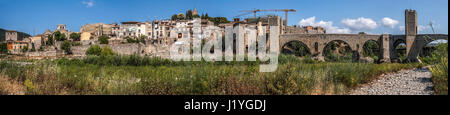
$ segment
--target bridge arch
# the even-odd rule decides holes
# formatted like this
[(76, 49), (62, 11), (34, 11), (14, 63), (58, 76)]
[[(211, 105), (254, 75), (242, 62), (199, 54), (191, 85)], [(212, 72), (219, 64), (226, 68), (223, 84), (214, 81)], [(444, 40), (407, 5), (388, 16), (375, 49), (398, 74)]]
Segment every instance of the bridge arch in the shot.
[[(326, 43), (323, 48), (322, 53), (323, 51), (322, 55), (324, 56), (325, 61), (353, 61), (356, 59), (355, 57), (355, 52), (352, 48), (350, 44), (346, 41), (338, 39), (334, 40), (332, 40)], [(360, 55), (358, 54), (356, 54), (356, 55)]]
[(391, 60), (394, 62), (398, 62), (405, 61), (407, 56), (406, 51), (406, 40), (404, 39), (396, 39), (393, 43), (393, 47)]
[(302, 57), (304, 56), (311, 55), (311, 49), (313, 49), (300, 40), (291, 40), (293, 41), (289, 41), (285, 43), (284, 43), (280, 50), (281, 50), (281, 53), (288, 54), (289, 54)]
[(362, 43), (363, 44), (361, 50), (360, 55), (364, 57), (370, 57), (374, 59), (374, 61), (378, 61), (382, 56), (381, 55), (381, 43), (377, 40), (369, 39), (371, 40), (367, 40)]

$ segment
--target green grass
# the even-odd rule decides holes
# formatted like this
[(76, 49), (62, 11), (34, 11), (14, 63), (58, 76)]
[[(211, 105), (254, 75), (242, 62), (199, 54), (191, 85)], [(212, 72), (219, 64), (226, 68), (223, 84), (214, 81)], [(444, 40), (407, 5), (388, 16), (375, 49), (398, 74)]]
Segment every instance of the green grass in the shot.
[[(146, 58), (135, 56), (87, 57), (80, 60), (74, 60), (62, 59), (54, 61), (35, 61), (33, 65), (19, 66), (4, 62), (0, 62), (0, 77), (6, 77), (10, 80), (14, 80), (23, 84), (25, 94), (35, 95), (72, 94), (92, 95), (105, 94), (132, 95), (254, 95), (302, 95), (345, 94), (351, 89), (368, 82), (383, 73), (394, 72), (402, 69), (413, 68), (421, 66), (420, 64), (376, 64), (354, 63), (336, 63), (318, 62), (311, 60), (300, 60), (296, 57), (281, 55), (279, 60), (280, 64), (276, 72), (268, 73), (259, 73), (259, 62), (174, 62), (167, 60), (156, 58)], [(120, 63), (109, 63), (106, 58), (112, 58), (109, 60), (119, 60)], [(2, 92), (2, 87), (0, 87), (0, 95)]]
[(439, 45), (435, 47), (436, 49), (431, 54), (431, 56), (425, 57), (421, 57), (420, 59), (425, 63), (429, 65), (431, 65), (430, 69), (432, 73), (432, 81), (434, 85), (434, 88), (435, 94), (440, 95), (448, 95), (448, 44), (446, 43), (440, 43)]

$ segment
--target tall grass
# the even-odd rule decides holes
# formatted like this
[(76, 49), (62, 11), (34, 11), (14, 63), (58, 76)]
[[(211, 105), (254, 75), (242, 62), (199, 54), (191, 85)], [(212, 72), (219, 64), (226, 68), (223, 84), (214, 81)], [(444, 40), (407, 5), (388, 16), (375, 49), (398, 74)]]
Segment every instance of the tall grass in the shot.
[[(280, 64), (276, 72), (268, 73), (259, 73), (259, 62), (175, 62), (168, 60), (157, 58), (150, 58), (135, 56), (109, 56), (105, 57), (97, 56), (90, 56), (83, 59), (61, 59), (53, 61), (39, 61), (32, 65), (21, 66), (4, 62), (0, 62), (0, 77), (4, 77), (22, 84), (25, 88), (25, 94), (37, 94), (41, 95), (56, 94), (75, 94), (90, 95), (107, 94), (130, 95), (248, 95), (252, 94), (263, 95), (308, 95), (312, 94), (316, 95), (327, 94), (346, 94), (350, 89), (354, 88), (363, 83), (366, 83), (383, 73), (397, 71), (403, 69), (416, 67), (420, 64), (373, 64), (351, 63), (335, 63), (317, 62), (310, 60), (301, 60), (296, 57), (292, 56), (281, 55), (279, 59)], [(3, 88), (0, 84), (0, 93)]]

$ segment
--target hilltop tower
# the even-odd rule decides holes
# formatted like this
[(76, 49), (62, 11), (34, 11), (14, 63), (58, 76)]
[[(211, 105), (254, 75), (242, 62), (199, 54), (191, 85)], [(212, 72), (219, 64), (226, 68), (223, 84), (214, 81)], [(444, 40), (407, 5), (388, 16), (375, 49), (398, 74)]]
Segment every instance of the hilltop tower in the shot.
[(406, 47), (406, 52), (408, 61), (414, 62), (418, 61), (417, 56), (418, 58), (418, 52), (420, 52), (415, 50), (420, 50), (421, 49), (413, 48), (416, 43), (416, 36), (418, 33), (418, 28), (417, 13), (416, 11), (411, 9), (407, 9), (406, 11), (405, 9), (405, 27), (406, 43), (407, 49)]

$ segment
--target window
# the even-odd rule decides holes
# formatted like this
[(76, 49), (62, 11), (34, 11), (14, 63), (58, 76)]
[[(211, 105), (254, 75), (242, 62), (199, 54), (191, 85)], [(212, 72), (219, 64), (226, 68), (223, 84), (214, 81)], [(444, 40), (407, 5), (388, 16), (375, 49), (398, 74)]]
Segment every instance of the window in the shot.
[(178, 33), (178, 38), (182, 38), (182, 33)]

